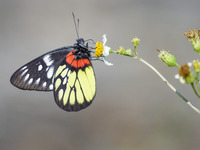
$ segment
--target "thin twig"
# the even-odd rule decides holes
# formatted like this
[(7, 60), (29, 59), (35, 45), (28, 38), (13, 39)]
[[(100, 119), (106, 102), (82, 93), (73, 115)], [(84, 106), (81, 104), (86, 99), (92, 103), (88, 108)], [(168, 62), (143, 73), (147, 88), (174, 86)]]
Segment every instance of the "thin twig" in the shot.
[(190, 101), (188, 100), (181, 94), (175, 89), (177, 88), (173, 88), (175, 87), (171, 85), (164, 77), (160, 72), (147, 62), (141, 58), (137, 57), (133, 57), (133, 58), (138, 59), (138, 60), (146, 65), (156, 73), (164, 82), (165, 83), (169, 86), (168, 87), (180, 97), (181, 97), (183, 101), (184, 101), (194, 110), (198, 113), (200, 114), (200, 110), (198, 109), (193, 105), (192, 105)]

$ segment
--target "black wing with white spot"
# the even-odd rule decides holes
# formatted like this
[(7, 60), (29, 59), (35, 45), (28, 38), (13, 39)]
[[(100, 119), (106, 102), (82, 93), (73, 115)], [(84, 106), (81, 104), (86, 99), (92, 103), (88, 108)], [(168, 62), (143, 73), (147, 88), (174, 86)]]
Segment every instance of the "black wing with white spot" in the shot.
[(63, 47), (49, 52), (35, 59), (18, 69), (11, 77), (10, 82), (15, 86), (21, 89), (28, 90), (47, 91), (52, 91), (53, 89), (53, 83), (55, 71), (56, 71), (60, 63), (64, 60), (66, 55), (75, 48), (71, 47), (73, 46), (69, 47)]

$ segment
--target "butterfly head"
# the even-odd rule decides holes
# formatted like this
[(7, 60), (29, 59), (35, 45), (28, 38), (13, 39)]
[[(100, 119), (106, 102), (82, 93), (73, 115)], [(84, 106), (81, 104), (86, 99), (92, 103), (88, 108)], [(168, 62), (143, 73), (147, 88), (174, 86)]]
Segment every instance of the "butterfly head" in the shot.
[(88, 44), (86, 43), (85, 45), (85, 42), (83, 38), (80, 38), (76, 40), (78, 42), (73, 45), (79, 49), (77, 50), (84, 52), (88, 51), (89, 47), (88, 49)]
[(84, 45), (85, 42), (83, 38), (80, 38), (76, 40), (78, 45)]
[(87, 58), (91, 57), (90, 52), (88, 45), (88, 43), (85, 43), (84, 39), (82, 38), (78, 38), (76, 43), (74, 44), (75, 50), (75, 54), (77, 58), (77, 59), (82, 58)]

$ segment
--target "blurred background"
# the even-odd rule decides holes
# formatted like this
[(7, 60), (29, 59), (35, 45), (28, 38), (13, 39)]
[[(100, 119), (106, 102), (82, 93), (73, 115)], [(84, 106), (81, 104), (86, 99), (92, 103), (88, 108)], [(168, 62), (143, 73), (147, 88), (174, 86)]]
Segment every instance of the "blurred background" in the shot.
[(115, 65), (110, 67), (99, 61), (93, 62), (96, 75), (97, 85), (97, 94), (95, 99), (91, 106), (79, 112), (66, 112), (60, 109), (54, 102), (53, 92), (36, 92), (19, 90), (11, 85), (9, 81), (12, 74), (17, 69), (31, 60), (49, 51), (57, 48), (74, 44), (76, 39), (76, 34), (72, 17), (72, 11), (80, 21), (79, 35), (85, 39), (92, 39), (95, 41), (102, 41), (102, 35), (106, 33), (108, 40), (107, 45), (115, 50), (120, 46), (127, 48), (132, 48), (131, 39), (136, 36), (141, 39), (141, 43), (138, 48), (139, 55), (156, 67), (182, 94), (200, 108), (200, 101), (194, 94), (189, 85), (181, 85), (178, 80), (174, 80), (174, 75), (177, 74), (177, 68), (169, 68), (158, 59), (156, 49), (164, 49), (173, 53), (176, 57), (179, 64), (183, 64), (193, 60), (198, 59), (199, 55), (193, 51), (191, 45), (183, 34), (193, 28), (199, 29), (200, 21), (199, 17), (200, 11), (199, 7), (200, 5), (200, 0), (123, 0), (103, 0), (99, 1), (87, 0), (10, 0), (0, 0), (0, 55), (1, 71), (0, 110), (0, 150), (36, 150), (53, 150), (57, 149), (78, 150), (78, 149), (85, 150), (91, 149), (96, 150), (145, 150), (149, 149), (158, 150), (186, 150), (191, 149), (196, 150), (200, 150), (200, 116), (195, 112), (163, 83), (159, 77), (147, 67), (138, 61), (123, 56), (111, 55), (106, 59)]

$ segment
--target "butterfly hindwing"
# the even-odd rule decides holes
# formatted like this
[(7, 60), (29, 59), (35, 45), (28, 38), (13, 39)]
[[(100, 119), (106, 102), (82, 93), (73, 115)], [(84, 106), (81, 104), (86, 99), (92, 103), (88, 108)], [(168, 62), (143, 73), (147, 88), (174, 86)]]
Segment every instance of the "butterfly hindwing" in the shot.
[(76, 57), (73, 52), (75, 51), (71, 51), (61, 63), (57, 69), (54, 76), (54, 97), (56, 102), (59, 107), (67, 111), (78, 111), (90, 105), (92, 102), (95, 96), (96, 92), (96, 84), (94, 71), (91, 63), (89, 59), (87, 58), (76, 59)]
[(53, 89), (53, 83), (55, 71), (56, 71), (59, 65), (63, 60), (68, 53), (73, 50), (73, 47), (64, 47), (49, 52), (35, 59), (18, 69), (12, 76), (10, 80), (11, 83), (15, 86), (21, 89), (28, 90), (48, 91), (54, 90)]

